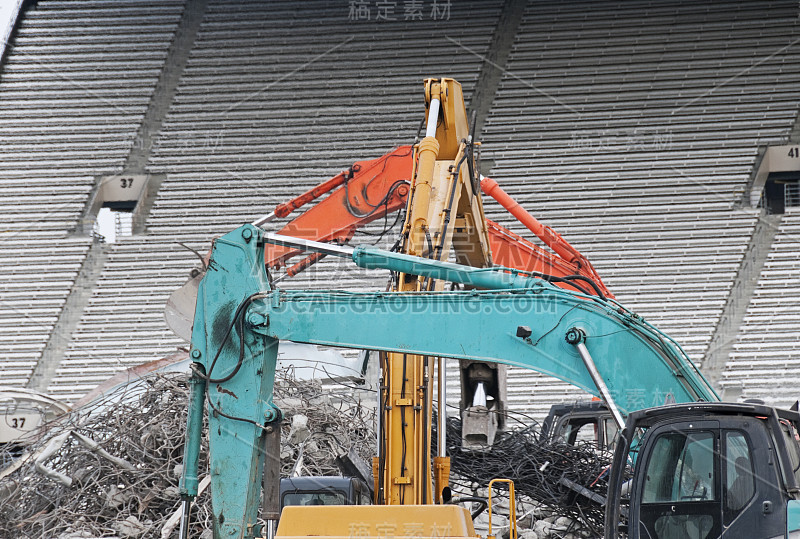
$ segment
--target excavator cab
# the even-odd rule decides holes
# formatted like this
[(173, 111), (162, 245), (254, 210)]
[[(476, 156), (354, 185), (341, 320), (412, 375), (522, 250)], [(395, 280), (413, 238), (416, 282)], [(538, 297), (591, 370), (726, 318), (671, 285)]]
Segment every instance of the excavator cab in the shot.
[(617, 446), (609, 486), (606, 538), (616, 537), (627, 531), (629, 539), (706, 539), (722, 537), (766, 538), (798, 536), (791, 533), (797, 526), (796, 510), (800, 481), (800, 447), (797, 442), (800, 417), (796, 411), (779, 410), (759, 404), (693, 403), (649, 409), (630, 414)]
[(618, 433), (618, 428), (611, 413), (603, 402), (599, 400), (593, 400), (568, 404), (556, 404), (552, 406), (542, 425), (541, 435), (543, 440), (561, 441), (570, 445), (585, 442), (592, 443), (599, 449), (605, 451), (612, 451), (615, 446)]
[(287, 506), (332, 505), (371, 505), (372, 501), (369, 489), (365, 482), (355, 477), (326, 477), (296, 477), (280, 479), (280, 489), (281, 509)]

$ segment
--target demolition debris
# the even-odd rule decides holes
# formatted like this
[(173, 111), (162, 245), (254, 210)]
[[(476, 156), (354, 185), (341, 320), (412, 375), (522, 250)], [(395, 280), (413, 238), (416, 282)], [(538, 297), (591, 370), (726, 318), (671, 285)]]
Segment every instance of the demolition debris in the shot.
[[(153, 375), (119, 393), (97, 400), (40, 429), (24, 448), (8, 446), (0, 449), (0, 462), (15, 462), (0, 473), (0, 539), (176, 538), (180, 503), (178, 487), (181, 470), (189, 388), (185, 375)], [(605, 488), (603, 472), (609, 459), (588, 445), (573, 446), (538, 439), (538, 426), (501, 435), (487, 453), (461, 452), (460, 422), (452, 419), (447, 426), (455, 491), (463, 495), (485, 497), (489, 478), (515, 477), (521, 511), (517, 511), (524, 538), (590, 536), (602, 528), (602, 498)], [(282, 476), (317, 475), (341, 475), (342, 456), (369, 462), (375, 450), (375, 395), (352, 387), (334, 392), (317, 381), (298, 380), (289, 371), (276, 374), (275, 401), (283, 411), (281, 458)], [(207, 460), (200, 461), (201, 493), (193, 506), (191, 537), (207, 538), (211, 522)], [(498, 503), (494, 524), (503, 519), (503, 501)], [(479, 530), (486, 519), (485, 513), (475, 520)], [(201, 459), (207, 454), (207, 442), (204, 438)]]
[[(90, 537), (147, 538), (176, 538), (180, 500), (178, 486), (181, 470), (189, 388), (185, 376), (151, 376), (125, 393), (96, 401), (73, 412), (45, 430), (15, 462), (16, 470), (0, 479), (0, 539), (74, 539)], [(289, 371), (276, 373), (275, 401), (284, 411), (281, 453), (283, 475), (338, 475), (335, 458), (351, 449), (366, 459), (374, 450), (374, 409), (364, 405), (354, 392), (327, 393), (319, 382), (296, 380)], [(201, 482), (202, 492), (193, 506), (192, 537), (199, 537), (211, 524), (210, 500), (207, 479)], [(6, 447), (1, 450), (0, 462), (11, 459), (19, 448)], [(201, 479), (207, 476), (207, 461), (200, 461)], [(200, 456), (207, 455), (207, 442), (204, 438)]]

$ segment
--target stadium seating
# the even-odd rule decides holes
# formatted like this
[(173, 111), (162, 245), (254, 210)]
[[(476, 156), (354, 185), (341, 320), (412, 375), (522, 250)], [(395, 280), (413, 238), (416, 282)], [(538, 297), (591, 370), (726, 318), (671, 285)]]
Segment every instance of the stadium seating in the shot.
[(148, 2), (124, 0), (92, 0), (78, 3), (58, 0), (33, 3), (21, 17), (14, 41), (0, 72), (0, 266), (3, 276), (0, 286), (0, 384), (26, 385), (51, 335), (91, 244), (91, 238), (70, 236), (78, 230), (97, 176), (121, 172), (148, 103), (182, 9), (182, 1), (164, 1), (155, 6)]
[[(800, 105), (800, 63), (791, 47), (798, 34), (797, 0), (718, 2), (666, 0), (544, 2), (529, 1), (482, 133), (484, 168), (525, 207), (587, 255), (619, 300), (677, 339), (695, 362), (702, 363), (758, 220), (758, 211), (741, 207), (760, 146), (787, 142)], [(163, 324), (163, 306), (170, 292), (184, 282), (213, 237), (253, 219), (359, 160), (373, 158), (414, 139), (422, 116), (422, 78), (450, 76), (462, 82), (467, 100), (473, 95), (503, 7), (502, 0), (453, 2), (446, 20), (434, 20), (425, 1), (422, 20), (405, 21), (404, 4), (396, 3), (396, 21), (377, 20), (374, 2), (368, 20), (358, 20), (344, 1), (210, 0), (173, 100), (156, 104), (167, 112), (146, 170), (164, 177), (141, 236), (123, 237), (108, 247), (108, 258), (49, 390), (68, 402), (122, 368), (166, 355), (183, 345)], [(18, 312), (0, 303), (0, 343), (13, 343), (1, 355), (0, 383), (25, 384), (89, 249), (89, 239), (67, 239), (78, 227), (98, 175), (120, 173), (132, 148), (183, 11), (185, 0), (150, 3), (139, 0), (42, 0), (26, 11), (0, 76), (0, 238), (0, 264), (15, 276), (6, 287), (16, 302), (32, 289), (42, 308), (30, 329), (23, 329)], [(792, 320), (768, 322), (766, 313), (790, 309), (795, 256), (789, 238), (797, 232), (797, 216), (788, 213), (723, 379), (723, 387), (741, 387), (744, 395), (758, 394), (775, 372), (786, 372), (793, 340)], [(551, 402), (581, 397), (562, 383), (515, 369), (509, 385), (510, 408), (540, 418)], [(386, 276), (381, 272), (354, 271), (345, 261), (325, 260), (298, 279), (282, 281), (281, 286), (382, 290)], [(486, 200), (488, 216), (530, 238), (495, 203)], [(48, 260), (47, 289), (35, 287)], [(783, 405), (789, 395), (774, 393)], [(392, 232), (378, 244), (394, 241)]]
[(150, 165), (152, 172), (167, 173), (147, 225), (152, 232), (175, 234), (218, 234), (269, 211), (275, 205), (332, 176), (355, 161), (376, 157), (396, 146), (413, 140), (422, 114), (422, 78), (445, 73), (460, 80), (468, 97), (480, 71), (481, 59), (464, 52), (444, 36), (461, 41), (481, 54), (485, 53), (502, 3), (497, 1), (454, 4), (449, 21), (432, 21), (426, 10), (424, 20), (405, 23), (402, 5), (397, 5), (397, 22), (350, 20), (347, 2), (259, 3), (212, 1)]
[[(3, 276), (0, 283), (0, 325), (0, 385), (22, 386), (27, 383), (49, 339), (69, 293), (88, 251), (91, 240), (87, 238), (35, 239), (29, 238), (24, 230), (17, 234), (4, 234), (0, 247), (0, 272)], [(52, 256), (56, 249), (59, 253), (57, 257)]]
[(164, 1), (156, 7), (140, 1), (91, 0), (79, 4), (57, 0), (38, 3), (26, 10), (19, 24), (13, 45), (3, 66), (0, 88), (0, 180), (29, 180), (48, 191), (61, 188), (68, 189), (94, 184), (93, 176), (119, 172), (132, 146), (156, 80), (165, 60), (167, 49), (182, 9), (181, 1)]
[[(502, 3), (497, 1), (453, 5), (450, 20), (433, 21), (426, 9), (423, 20), (403, 25), (403, 7), (398, 5), (396, 21), (372, 21), (350, 21), (347, 2), (211, 2), (147, 170), (165, 175), (147, 225), (148, 236), (120, 239), (113, 246), (108, 261), (51, 388), (52, 393), (70, 401), (117, 370), (167, 354), (182, 344), (163, 323), (163, 307), (170, 292), (186, 281), (190, 269), (199, 263), (194, 254), (176, 244), (180, 241), (205, 254), (213, 237), (269, 212), (276, 205), (341, 171), (354, 161), (376, 157), (414, 137), (422, 114), (422, 78), (444, 74), (459, 79), (469, 97), (480, 69), (481, 58), (466, 54), (445, 38), (445, 33), (485, 54)], [(289, 287), (320, 286), (353, 289), (382, 289), (386, 283), (384, 274), (352, 271), (345, 261), (329, 260), (293, 282), (281, 283)], [(387, 41), (370, 38), (378, 30)], [(309, 40), (305, 28), (313, 31), (315, 39)]]
[(724, 374), (722, 385), (727, 394), (744, 398), (759, 398), (773, 405), (789, 405), (800, 398), (800, 393), (797, 389), (796, 378), (800, 362), (800, 267), (797, 260), (800, 244), (800, 208), (789, 208), (784, 216), (753, 295)]
[(184, 343), (165, 328), (164, 307), (167, 297), (176, 287), (176, 274), (188, 276), (188, 270), (199, 262), (193, 252), (176, 244), (172, 238), (142, 236), (109, 245), (108, 258), (62, 362), (50, 387), (50, 393), (55, 396), (70, 399), (83, 394), (108, 378), (110, 373), (169, 355)]
[[(739, 208), (760, 144), (785, 143), (798, 112), (800, 65), (784, 53), (798, 32), (797, 6), (790, 2), (733, 2), (708, 4), (693, 2), (552, 2), (529, 2), (502, 82), (484, 129), (484, 158), (494, 160), (493, 176), (525, 206), (586, 254), (620, 301), (675, 338), (696, 363), (702, 363), (756, 223), (758, 211)], [(491, 204), (486, 205), (492, 217), (500, 217)]]

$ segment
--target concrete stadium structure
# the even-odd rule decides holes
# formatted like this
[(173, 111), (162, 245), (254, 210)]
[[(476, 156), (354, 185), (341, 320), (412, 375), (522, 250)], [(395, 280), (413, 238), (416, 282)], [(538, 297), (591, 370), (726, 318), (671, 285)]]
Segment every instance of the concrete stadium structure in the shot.
[[(213, 237), (251, 220), (359, 160), (376, 157), (414, 139), (422, 113), (422, 78), (447, 75), (462, 82), (469, 105), (478, 114), (483, 169), (533, 213), (588, 256), (619, 300), (676, 338), (728, 399), (759, 397), (771, 404), (787, 405), (800, 397), (794, 387), (800, 367), (800, 207), (795, 207), (800, 158), (790, 158), (800, 139), (800, 7), (796, 0), (738, 2), (666, 0), (548, 2), (507, 0), (398, 2), (197, 0), (41, 0), (24, 3), (0, 67), (0, 384), (43, 390), (70, 403), (121, 369), (169, 355), (184, 344), (164, 324), (163, 308), (168, 295), (184, 282)], [(580, 392), (543, 376), (513, 370), (509, 383), (510, 408), (537, 417), (552, 403), (576, 398)], [(288, 286), (382, 290), (387, 276), (325, 261)], [(105, 244), (91, 233), (99, 208), (105, 205), (132, 214), (132, 233)], [(494, 203), (486, 201), (488, 216), (524, 234)], [(135, 182), (137, 189), (119, 195), (119, 181)], [(783, 151), (788, 165), (766, 157)]]

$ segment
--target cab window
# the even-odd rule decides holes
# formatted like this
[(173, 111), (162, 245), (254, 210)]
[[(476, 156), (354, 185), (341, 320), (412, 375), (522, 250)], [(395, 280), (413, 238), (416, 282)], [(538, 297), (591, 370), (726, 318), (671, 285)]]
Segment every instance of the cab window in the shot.
[(313, 492), (309, 491), (305, 492), (302, 491), (288, 492), (283, 495), (283, 506), (295, 506), (300, 505), (304, 506), (315, 505), (347, 505), (347, 497), (344, 492), (337, 490), (335, 491)]
[(616, 440), (618, 433), (618, 427), (616, 421), (612, 418), (607, 418), (603, 420), (604, 430), (604, 449), (613, 449), (615, 445)]
[(570, 443), (596, 443), (597, 439), (597, 427), (596, 422), (592, 421), (578, 425), (573, 425), (569, 437)]
[(725, 441), (724, 464), (725, 492), (724, 517), (726, 525), (730, 524), (742, 511), (755, 494), (755, 484), (753, 466), (751, 459), (752, 451), (745, 434), (739, 431), (726, 431), (724, 437)]
[(798, 445), (798, 434), (793, 425), (786, 421), (781, 421), (781, 424), (784, 440), (790, 460), (789, 464), (791, 467), (797, 483), (800, 487), (800, 448)]
[(682, 433), (665, 433), (657, 439), (648, 463), (642, 499), (642, 503), (658, 503), (716, 499), (714, 464), (714, 435), (710, 432), (702, 432)]
[(639, 522), (641, 536), (656, 539), (706, 539), (717, 536), (720, 531), (719, 504), (717, 497), (715, 458), (715, 433), (708, 431), (692, 431), (688, 432), (667, 432), (657, 437), (652, 450), (648, 456), (644, 481)]

